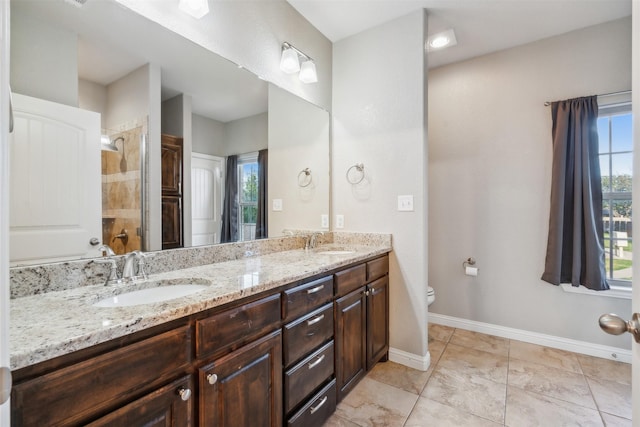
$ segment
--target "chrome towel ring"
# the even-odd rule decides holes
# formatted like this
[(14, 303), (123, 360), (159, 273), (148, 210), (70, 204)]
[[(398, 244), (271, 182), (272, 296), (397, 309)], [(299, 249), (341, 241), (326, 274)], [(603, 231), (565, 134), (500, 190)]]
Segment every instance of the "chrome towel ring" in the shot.
[(298, 186), (304, 188), (304, 187), (308, 187), (312, 182), (312, 176), (311, 171), (308, 167), (299, 172), (297, 179), (298, 179)]
[(362, 182), (365, 176), (363, 163), (357, 163), (352, 166), (347, 170), (346, 174), (346, 178), (349, 183), (353, 185), (360, 184), (358, 183)]

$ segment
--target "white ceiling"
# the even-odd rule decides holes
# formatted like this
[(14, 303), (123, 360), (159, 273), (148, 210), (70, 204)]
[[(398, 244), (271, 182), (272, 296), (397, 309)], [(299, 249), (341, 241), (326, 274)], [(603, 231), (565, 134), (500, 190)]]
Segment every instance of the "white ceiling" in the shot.
[(430, 53), (428, 62), (430, 68), (467, 59), (561, 34), (574, 30), (621, 18), (631, 14), (631, 0), (286, 0), (324, 35), (334, 42), (423, 8), (429, 10), (428, 33), (433, 34), (450, 28), (454, 28), (458, 45), (447, 49)]

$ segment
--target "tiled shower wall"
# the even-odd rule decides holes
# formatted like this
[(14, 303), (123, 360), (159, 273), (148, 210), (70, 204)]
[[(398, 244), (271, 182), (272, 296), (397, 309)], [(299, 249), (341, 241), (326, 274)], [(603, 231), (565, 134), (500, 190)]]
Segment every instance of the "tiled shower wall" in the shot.
[[(142, 182), (141, 159), (141, 142), (144, 129), (143, 125), (109, 135), (112, 141), (121, 136), (125, 140), (116, 142), (119, 152), (102, 151), (102, 223), (103, 243), (110, 245), (116, 254), (124, 254), (133, 250), (140, 250), (142, 229), (141, 214), (141, 188)], [(119, 235), (126, 235), (126, 238), (118, 238)]]

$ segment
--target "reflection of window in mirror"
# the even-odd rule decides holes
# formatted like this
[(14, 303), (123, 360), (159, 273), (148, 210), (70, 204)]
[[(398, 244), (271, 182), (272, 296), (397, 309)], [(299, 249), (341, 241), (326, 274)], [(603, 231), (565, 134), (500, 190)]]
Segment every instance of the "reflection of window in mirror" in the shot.
[(239, 233), (238, 240), (243, 241), (254, 240), (255, 236), (257, 215), (258, 191), (258, 152), (253, 152), (238, 157), (238, 209)]

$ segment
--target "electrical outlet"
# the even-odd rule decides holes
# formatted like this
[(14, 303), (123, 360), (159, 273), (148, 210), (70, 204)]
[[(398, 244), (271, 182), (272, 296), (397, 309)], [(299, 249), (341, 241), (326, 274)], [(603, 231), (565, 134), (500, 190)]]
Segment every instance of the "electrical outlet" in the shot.
[(322, 214), (321, 217), (321, 228), (329, 228), (329, 215), (327, 214)]
[(398, 198), (398, 211), (414, 211), (413, 195), (399, 195)]
[(337, 229), (341, 229), (344, 228), (344, 215), (340, 214), (336, 215), (336, 227)]
[(282, 211), (283, 209), (283, 204), (282, 199), (273, 199), (272, 206), (273, 211)]

